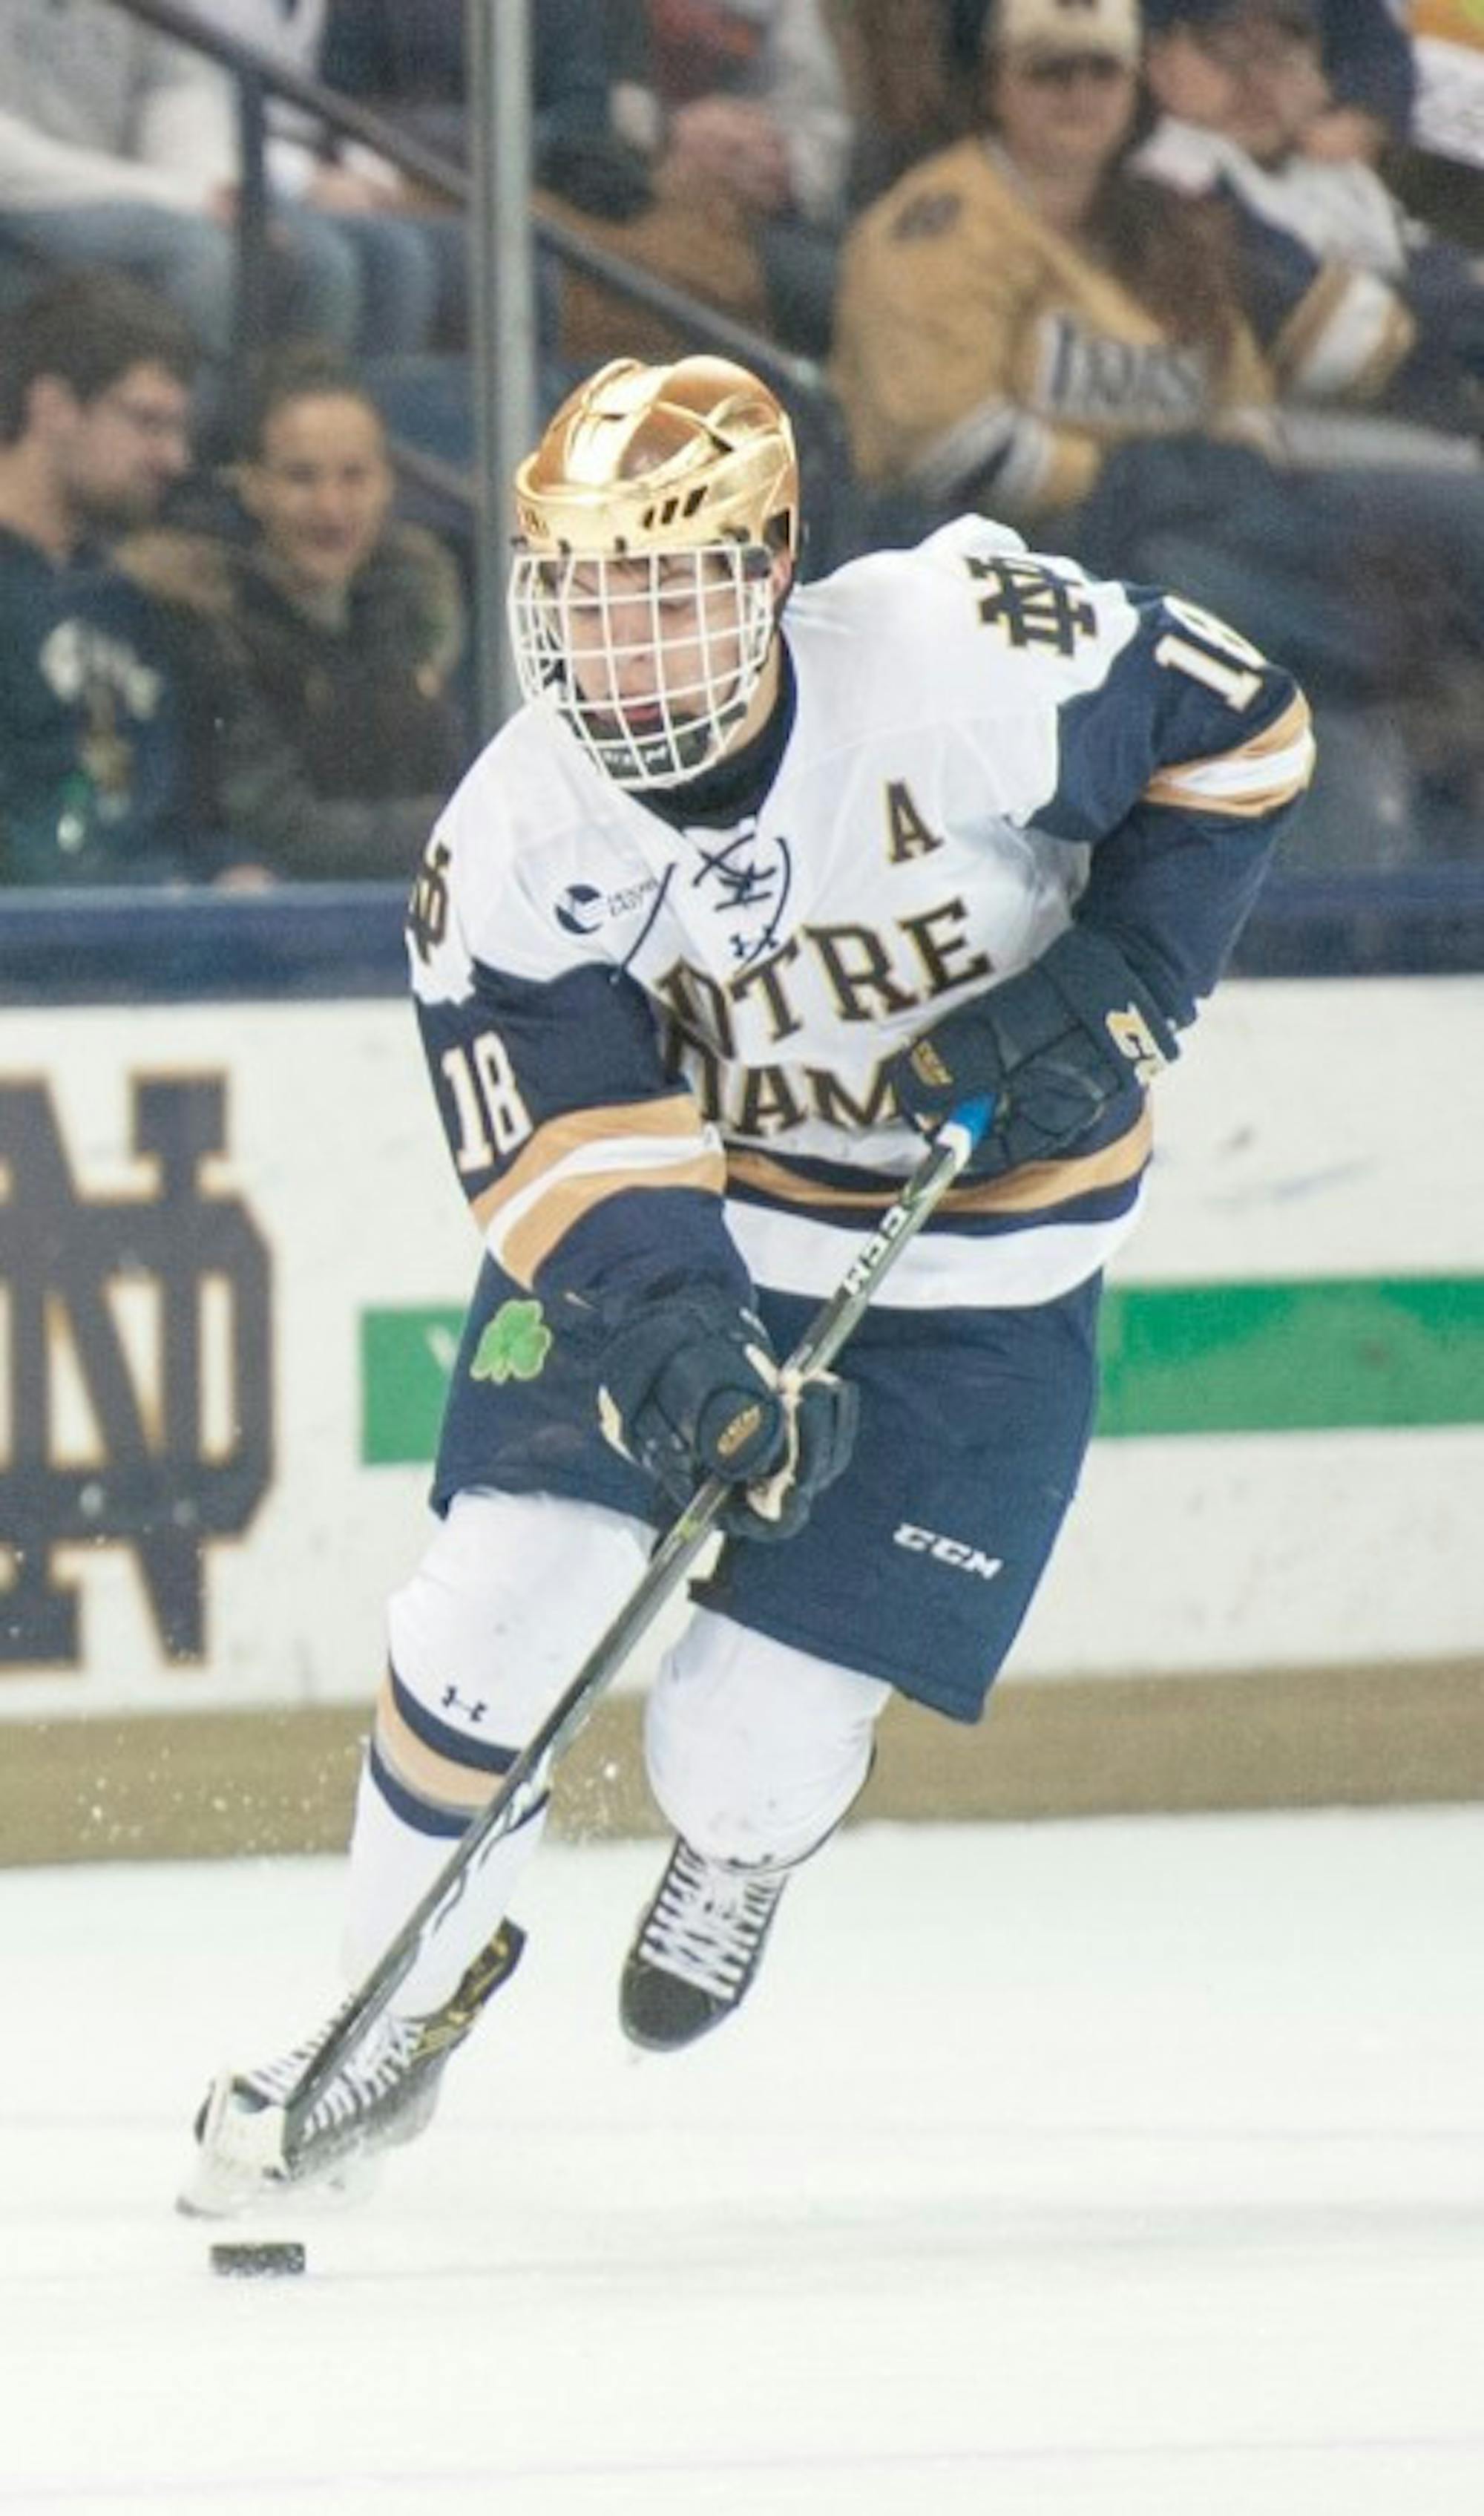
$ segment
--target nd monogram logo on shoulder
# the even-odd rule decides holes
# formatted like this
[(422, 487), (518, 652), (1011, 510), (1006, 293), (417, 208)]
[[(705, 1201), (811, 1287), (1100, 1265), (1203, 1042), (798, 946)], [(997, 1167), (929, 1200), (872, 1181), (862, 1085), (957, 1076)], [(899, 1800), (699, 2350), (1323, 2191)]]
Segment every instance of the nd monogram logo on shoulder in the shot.
[(272, 1336), (269, 1253), (240, 1198), (207, 1191), (202, 1168), (226, 1150), (226, 1085), (220, 1075), (136, 1078), (132, 1086), (132, 1149), (148, 1174), (142, 1191), (91, 1195), (74, 1176), (50, 1090), (40, 1080), (0, 1084), (0, 1665), (75, 1664), (80, 1656), (77, 1591), (56, 1570), (56, 1550), (80, 1544), (119, 1544), (133, 1551), (164, 1653), (176, 1659), (201, 1658), (206, 1651), (205, 1556), (208, 1543), (245, 1531), (269, 1484), (272, 1454)]
[(983, 625), (998, 628), (1012, 648), (1044, 647), (1070, 657), (1081, 639), (1096, 632), (1096, 615), (1092, 607), (1074, 586), (1033, 559), (969, 557), (966, 564), (969, 577), (992, 588), (977, 602), (978, 616)]

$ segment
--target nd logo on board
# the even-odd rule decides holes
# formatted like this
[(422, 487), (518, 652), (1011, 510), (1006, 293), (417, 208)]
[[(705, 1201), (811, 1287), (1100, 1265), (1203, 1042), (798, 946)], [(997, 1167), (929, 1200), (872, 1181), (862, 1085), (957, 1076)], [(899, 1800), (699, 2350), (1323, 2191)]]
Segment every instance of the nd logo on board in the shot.
[(133, 1079), (131, 1144), (148, 1177), (141, 1192), (93, 1195), (75, 1177), (51, 1093), (44, 1081), (0, 1082), (0, 1665), (76, 1665), (80, 1655), (77, 1590), (56, 1569), (59, 1548), (103, 1543), (132, 1549), (164, 1653), (186, 1661), (206, 1653), (205, 1554), (210, 1541), (243, 1533), (268, 1486), (272, 1463), (272, 1334), (269, 1253), (240, 1197), (214, 1192), (202, 1173), (227, 1148), (225, 1078), (206, 1075)]

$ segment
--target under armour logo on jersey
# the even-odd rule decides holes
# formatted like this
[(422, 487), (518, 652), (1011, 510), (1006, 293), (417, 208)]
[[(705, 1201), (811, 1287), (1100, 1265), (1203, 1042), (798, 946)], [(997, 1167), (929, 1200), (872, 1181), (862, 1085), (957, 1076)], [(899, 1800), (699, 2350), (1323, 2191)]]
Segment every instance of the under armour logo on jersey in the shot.
[(779, 947), (783, 913), (791, 889), (792, 872), (790, 848), (785, 837), (762, 834), (751, 820), (721, 844), (712, 834), (689, 828), (685, 833), (701, 859), (691, 877), (690, 888), (701, 894), (725, 928), (724, 949), (733, 964), (740, 967), (772, 955)]
[(1048, 646), (1066, 655), (1074, 653), (1079, 637), (1094, 634), (1096, 623), (1092, 606), (1065, 581), (1030, 560), (969, 558), (966, 564), (972, 578), (992, 583), (996, 590), (980, 599), (977, 611), (982, 624), (1001, 628), (1013, 648)]

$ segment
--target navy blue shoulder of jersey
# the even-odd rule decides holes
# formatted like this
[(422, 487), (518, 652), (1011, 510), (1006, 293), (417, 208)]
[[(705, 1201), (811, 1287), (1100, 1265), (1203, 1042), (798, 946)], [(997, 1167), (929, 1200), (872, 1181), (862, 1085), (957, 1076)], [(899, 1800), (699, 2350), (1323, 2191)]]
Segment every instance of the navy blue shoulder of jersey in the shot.
[(1091, 876), (1076, 912), (1117, 939), (1178, 1025), (1192, 1021), (1197, 1000), (1214, 986), (1256, 898), (1274, 844), (1313, 773), (1313, 740), (1307, 705), (1295, 681), (1226, 624), (1177, 595), (1147, 587), (1127, 586), (1138, 623), (1098, 688), (1068, 700), (1060, 711), (1058, 776), (1054, 793), (1036, 815), (1038, 827), (1092, 848)]

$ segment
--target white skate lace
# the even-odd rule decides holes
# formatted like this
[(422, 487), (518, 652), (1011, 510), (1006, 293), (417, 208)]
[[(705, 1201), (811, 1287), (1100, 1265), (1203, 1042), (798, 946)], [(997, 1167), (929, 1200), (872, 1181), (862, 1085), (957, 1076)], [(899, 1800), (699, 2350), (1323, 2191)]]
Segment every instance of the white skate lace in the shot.
[(731, 2001), (744, 1983), (786, 1881), (787, 1872), (730, 1869), (708, 1863), (681, 1841), (676, 1847), (652, 1909), (639, 1939), (638, 1953), (646, 1962), (721, 1999)]
[[(307, 2142), (372, 2113), (403, 2083), (422, 2038), (422, 2021), (386, 2015), (361, 2048), (353, 2049), (318, 2098), (306, 2122), (302, 2138)], [(246, 2075), (248, 2084), (273, 2102), (280, 2102), (290, 2093), (343, 2013), (337, 2013), (319, 2036), (304, 2041), (282, 2057)]]

